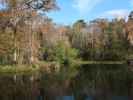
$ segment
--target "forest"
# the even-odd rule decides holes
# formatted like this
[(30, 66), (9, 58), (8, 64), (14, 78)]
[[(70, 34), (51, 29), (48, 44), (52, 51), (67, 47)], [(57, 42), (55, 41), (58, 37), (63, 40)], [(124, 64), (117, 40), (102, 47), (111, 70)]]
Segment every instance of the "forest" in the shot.
[[(73, 25), (69, 26), (55, 24), (45, 13), (50, 11), (51, 10), (57, 10), (61, 9), (57, 6), (56, 0), (41, 0), (37, 1), (33, 0), (9, 0), (5, 1), (3, 0), (3, 4), (6, 8), (0, 10), (0, 48), (0, 63), (5, 65), (8, 64), (10, 65), (15, 64), (21, 65), (24, 64), (33, 64), (41, 62), (49, 62), (56, 61), (54, 62), (64, 63), (70, 60), (79, 59), (85, 61), (117, 61), (126, 60), (129, 56), (131, 57), (133, 53), (132, 51), (133, 41), (133, 24), (132, 26), (133, 20), (133, 12), (131, 12), (127, 21), (124, 19), (115, 19), (111, 20), (98, 18), (89, 22), (86, 22), (82, 19), (76, 21)], [(43, 15), (40, 15), (39, 11), (44, 13)]]
[[(68, 80), (70, 79), (76, 83), (80, 74), (86, 73), (80, 80), (85, 80), (86, 86), (88, 81), (89, 81), (89, 86), (94, 86), (94, 82), (92, 78), (94, 78), (98, 84), (97, 86), (104, 87), (99, 84), (105, 84), (112, 81), (108, 79), (112, 76), (112, 80), (114, 79), (114, 84), (118, 82), (117, 86), (118, 85), (122, 87), (127, 85), (125, 84), (133, 83), (129, 78), (132, 80), (132, 75), (131, 77), (125, 76), (130, 74), (132, 74), (132, 68), (128, 69), (127, 64), (128, 60), (133, 60), (133, 11), (129, 14), (128, 19), (122, 19), (115, 18), (111, 20), (104, 18), (98, 18), (91, 21), (87, 22), (83, 19), (79, 19), (71, 25), (61, 25), (56, 23), (50, 18), (46, 15), (51, 11), (60, 11), (57, 0), (0, 0), (0, 3), (4, 6), (0, 8), (0, 74), (8, 73), (10, 77), (13, 75), (14, 80), (18, 80), (16, 78), (17, 74), (25, 75), (25, 73), (32, 73), (33, 76), (32, 78), (36, 80), (36, 75), (37, 77), (40, 75), (36, 74), (36, 70), (45, 75), (41, 77), (47, 80), (50, 79), (48, 83), (43, 82), (49, 86), (49, 82), (55, 82), (55, 88), (56, 86), (55, 76), (58, 76), (57, 80), (59, 81), (63, 80), (65, 87)], [(96, 64), (102, 64), (103, 69), (99, 69)], [(85, 69), (87, 68), (83, 66), (88, 65), (95, 69)], [(114, 64), (118, 65), (120, 70), (118, 71), (117, 67), (113, 68)], [(105, 70), (110, 70), (113, 70), (113, 74), (109, 71), (109, 75)], [(91, 70), (98, 75), (87, 72), (87, 70), (90, 71)], [(91, 77), (87, 80), (83, 79), (89, 76)], [(105, 65), (107, 65), (112, 67), (106, 68)], [(2, 100), (11, 100), (9, 98), (7, 99), (0, 99)], [(101, 79), (96, 77), (101, 75)], [(22, 99), (25, 100), (34, 100), (32, 99)], [(84, 99), (75, 99), (78, 100), (86, 100)], [(126, 68), (122, 66), (125, 64)], [(47, 76), (48, 78), (44, 78), (44, 76)], [(19, 100), (14, 98), (12, 100)], [(76, 79), (72, 79), (75, 77), (76, 75)], [(131, 89), (129, 85), (128, 89)], [(81, 67), (82, 63), (84, 65)], [(35, 72), (35, 77), (33, 74)], [(120, 82), (124, 82), (123, 84)], [(0, 96), (1, 98), (1, 91)]]

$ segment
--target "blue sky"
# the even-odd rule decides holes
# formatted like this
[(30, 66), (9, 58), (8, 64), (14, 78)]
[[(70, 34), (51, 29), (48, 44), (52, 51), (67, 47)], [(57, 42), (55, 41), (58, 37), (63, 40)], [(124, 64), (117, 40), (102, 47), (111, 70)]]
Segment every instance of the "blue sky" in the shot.
[[(84, 19), (84, 20), (89, 22), (91, 20), (98, 18), (106, 18), (111, 19), (115, 17), (122, 18), (126, 18), (128, 16), (129, 12), (133, 10), (133, 0), (56, 0), (58, 5), (60, 8), (60, 10), (58, 11), (52, 11), (46, 14), (54, 21), (54, 22), (60, 24), (64, 24), (66, 25), (74, 23), (76, 20), (80, 19)], [(2, 1), (4, 0), (0, 0), (0, 8), (4, 8), (6, 7), (2, 5)]]
[(53, 19), (53, 21), (59, 24), (71, 24), (77, 20), (80, 19), (85, 19), (85, 21), (89, 21), (94, 19), (97, 18), (103, 18), (105, 17), (110, 19), (115, 17), (122, 18), (120, 17), (124, 18), (128, 15), (131, 10), (133, 10), (133, 0), (57, 0), (57, 3), (60, 8), (60, 10), (58, 11), (53, 11), (47, 14), (49, 17)]

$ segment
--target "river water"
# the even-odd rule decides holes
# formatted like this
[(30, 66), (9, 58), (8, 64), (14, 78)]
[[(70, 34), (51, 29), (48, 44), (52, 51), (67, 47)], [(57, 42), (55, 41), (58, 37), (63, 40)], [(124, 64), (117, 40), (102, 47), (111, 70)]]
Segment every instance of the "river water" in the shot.
[(9, 73), (5, 73), (0, 75), (0, 100), (133, 100), (133, 75), (126, 65), (83, 65), (79, 67), (78, 67), (76, 73), (70, 73), (72, 72), (65, 69), (65, 70), (59, 73), (48, 73), (41, 71), (37, 73), (27, 73), (19, 74)]

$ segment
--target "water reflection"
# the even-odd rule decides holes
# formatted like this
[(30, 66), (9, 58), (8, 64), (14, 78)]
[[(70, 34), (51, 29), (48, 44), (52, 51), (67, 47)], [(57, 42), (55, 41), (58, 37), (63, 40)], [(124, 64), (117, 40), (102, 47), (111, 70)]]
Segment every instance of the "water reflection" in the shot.
[(129, 97), (127, 96), (114, 96), (113, 95), (112, 100), (129, 100)]
[[(11, 73), (0, 75), (0, 100), (133, 100), (132, 96), (133, 90), (133, 76), (132, 72), (128, 72), (128, 71), (127, 67), (123, 66), (115, 66), (115, 70), (113, 66), (115, 65), (106, 67), (107, 66), (103, 65), (100, 67), (98, 67), (102, 65), (85, 65), (85, 66), (80, 67), (78, 73), (75, 77), (63, 78), (62, 79), (61, 73), (59, 77), (55, 74), (48, 74), (40, 72), (37, 74), (39, 74), (37, 78), (33, 73), (31, 74), (16, 75), (15, 80), (14, 79), (14, 74), (9, 74)], [(34, 80), (30, 80), (31, 77), (34, 77)]]
[(60, 96), (55, 99), (57, 100), (74, 100), (74, 97), (72, 96)]
[(93, 100), (93, 97), (89, 96), (84, 100)]
[[(113, 96), (109, 99), (107, 100), (129, 100), (129, 97), (127, 96)], [(75, 97), (74, 96), (60, 96), (55, 99), (57, 100), (77, 100), (73, 98)], [(95, 98), (91, 96), (88, 96), (84, 99), (81, 100), (97, 100)], [(41, 100), (43, 99), (38, 99)]]

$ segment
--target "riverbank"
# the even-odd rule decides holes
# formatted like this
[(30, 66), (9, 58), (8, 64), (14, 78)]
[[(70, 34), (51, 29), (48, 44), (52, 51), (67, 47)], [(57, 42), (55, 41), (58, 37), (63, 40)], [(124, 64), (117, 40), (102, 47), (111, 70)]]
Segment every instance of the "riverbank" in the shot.
[[(56, 70), (59, 70), (60, 66), (58, 63), (54, 62), (39, 62), (41, 63), (30, 65), (0, 65), (0, 73), (8, 73), (12, 74), (10, 73), (14, 74), (12, 73), (19, 74), (28, 73), (32, 73), (36, 71), (43, 70), (48, 71), (46, 72), (51, 72), (49, 71), (53, 69), (52, 68)], [(99, 65), (97, 64), (106, 65), (115, 65), (113, 64), (117, 65), (121, 65), (126, 64), (126, 61), (82, 61), (78, 60), (80, 61), (74, 61), (72, 62), (78, 65)]]

